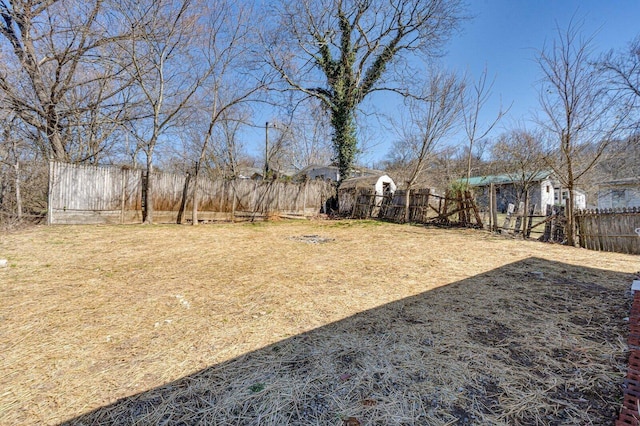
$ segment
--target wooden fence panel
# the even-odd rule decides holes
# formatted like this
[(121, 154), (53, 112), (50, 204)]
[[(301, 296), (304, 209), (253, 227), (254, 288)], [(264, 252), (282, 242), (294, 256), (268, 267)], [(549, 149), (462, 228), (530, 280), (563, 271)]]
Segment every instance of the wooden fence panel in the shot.
[(142, 197), (142, 174), (141, 170), (126, 168), (121, 168), (121, 178), (122, 182), (121, 187), (123, 190), (121, 198), (124, 202), (124, 205), (120, 205), (122, 210), (141, 210), (142, 202), (141, 195)]
[(157, 172), (152, 174), (153, 202), (154, 211), (169, 211), (173, 212), (178, 210), (181, 204), (183, 192), (186, 176), (168, 173), (163, 173)]
[(634, 254), (640, 254), (640, 208), (593, 210), (578, 211), (575, 216), (578, 230), (578, 239), (580, 247), (598, 251), (605, 251)]
[(258, 210), (258, 200), (260, 197), (257, 190), (257, 186), (255, 181), (241, 180), (243, 181), (234, 181), (229, 185), (231, 188), (231, 211), (234, 211), (234, 198), (235, 200), (235, 211), (242, 212), (254, 212)]
[(139, 170), (125, 169), (118, 167), (90, 166), (53, 162), (50, 165), (48, 208), (48, 223), (52, 224), (75, 223), (95, 223), (96, 212), (100, 212), (98, 223), (121, 223), (124, 219), (124, 212), (141, 208), (141, 174)]
[(55, 196), (52, 208), (67, 210), (119, 210), (121, 206), (120, 200), (122, 189), (121, 170), (113, 168), (84, 166), (60, 163), (54, 163), (53, 168), (56, 178), (50, 186)]
[[(469, 194), (459, 194), (455, 197), (450, 194), (442, 197), (429, 188), (418, 188), (410, 191), (409, 206), (409, 221), (417, 223), (429, 223), (452, 224), (482, 227), (482, 222), (475, 205), (474, 201)], [(398, 222), (404, 222), (406, 218), (406, 190), (396, 190), (393, 194), (383, 195), (376, 195), (371, 188), (348, 188), (340, 190), (340, 214), (357, 218), (378, 218)]]
[[(103, 223), (140, 223), (141, 217), (143, 175), (141, 170), (111, 166), (90, 166), (51, 162), (49, 180), (49, 201), (48, 224)], [(231, 219), (235, 217), (252, 219), (266, 217), (270, 215), (309, 216), (319, 213), (333, 189), (327, 182), (315, 181), (298, 184), (275, 181), (264, 182), (249, 180), (223, 181), (200, 177), (198, 181), (199, 195), (198, 210), (204, 220)], [(186, 175), (157, 172), (152, 174), (154, 217), (159, 222), (174, 222), (183, 201)], [(191, 179), (185, 207), (184, 221), (190, 220), (192, 207), (193, 179)]]

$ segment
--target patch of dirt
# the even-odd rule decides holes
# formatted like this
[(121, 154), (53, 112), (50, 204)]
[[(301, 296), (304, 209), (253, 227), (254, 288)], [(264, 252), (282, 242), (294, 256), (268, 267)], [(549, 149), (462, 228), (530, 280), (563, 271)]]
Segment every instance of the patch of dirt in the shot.
[(300, 236), (295, 236), (290, 238), (291, 240), (296, 241), (312, 244), (321, 244), (335, 241), (335, 239), (331, 238), (322, 237), (318, 235), (304, 235)]

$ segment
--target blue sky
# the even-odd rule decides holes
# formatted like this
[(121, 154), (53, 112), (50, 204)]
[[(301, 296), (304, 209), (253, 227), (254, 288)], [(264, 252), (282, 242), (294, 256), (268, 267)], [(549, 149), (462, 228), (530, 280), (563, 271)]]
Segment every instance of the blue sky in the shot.
[[(531, 122), (538, 108), (538, 98), (536, 84), (541, 76), (535, 60), (537, 52), (554, 40), (558, 33), (557, 28), (565, 29), (571, 20), (580, 23), (585, 36), (594, 36), (594, 47), (596, 51), (621, 50), (640, 33), (640, 0), (468, 0), (468, 12), (473, 18), (463, 23), (459, 33), (455, 34), (445, 49), (448, 53), (440, 60), (445, 68), (462, 73), (466, 72), (471, 78), (477, 79), (486, 67), (489, 78), (495, 79), (491, 98), (485, 106), (482, 119), (486, 122), (492, 120), (501, 106), (512, 108), (488, 137), (495, 137), (506, 130), (525, 127), (533, 128)], [(368, 137), (375, 136), (367, 145), (368, 150), (361, 156), (360, 161), (369, 164), (384, 159), (390, 151), (393, 141), (397, 136), (392, 130), (381, 127), (366, 132)], [(247, 148), (254, 153), (264, 142), (264, 134), (258, 132), (254, 135), (247, 135), (250, 139)], [(462, 137), (458, 135), (445, 143), (456, 144), (462, 142)], [(399, 107), (390, 99), (386, 110)]]
[(464, 25), (462, 34), (451, 41), (448, 55), (443, 61), (446, 65), (455, 69), (466, 70), (477, 78), (485, 66), (490, 76), (495, 78), (492, 101), (487, 106), (487, 113), (495, 113), (499, 107), (501, 97), (504, 106), (513, 105), (497, 132), (516, 127), (530, 120), (538, 109), (538, 97), (536, 85), (540, 78), (539, 68), (535, 61), (538, 51), (555, 39), (558, 33), (556, 28), (565, 29), (571, 20), (581, 24), (585, 36), (594, 35), (594, 47), (596, 51), (621, 50), (640, 33), (640, 0), (471, 0), (470, 11), (476, 17)]

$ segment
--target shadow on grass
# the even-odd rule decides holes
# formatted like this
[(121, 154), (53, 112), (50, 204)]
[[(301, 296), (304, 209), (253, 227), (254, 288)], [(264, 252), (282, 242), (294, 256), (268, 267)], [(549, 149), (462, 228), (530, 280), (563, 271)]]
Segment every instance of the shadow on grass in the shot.
[(224, 425), (341, 425), (351, 416), (363, 425), (518, 424), (613, 424), (622, 398), (621, 386), (626, 366), (626, 324), (630, 303), (627, 291), (631, 275), (530, 258), (427, 292), (372, 309), (276, 343), (139, 394), (131, 396), (68, 421), (63, 425), (150, 424), (183, 425), (201, 424)]

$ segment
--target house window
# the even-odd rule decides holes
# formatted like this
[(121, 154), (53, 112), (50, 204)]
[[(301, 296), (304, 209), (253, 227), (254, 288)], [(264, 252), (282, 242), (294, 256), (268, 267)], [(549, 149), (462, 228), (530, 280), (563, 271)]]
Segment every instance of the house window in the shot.
[(550, 185), (546, 185), (546, 193), (550, 193)]
[(619, 189), (617, 190), (612, 190), (611, 193), (612, 204), (612, 208), (619, 208), (626, 207), (626, 191), (623, 189)]

